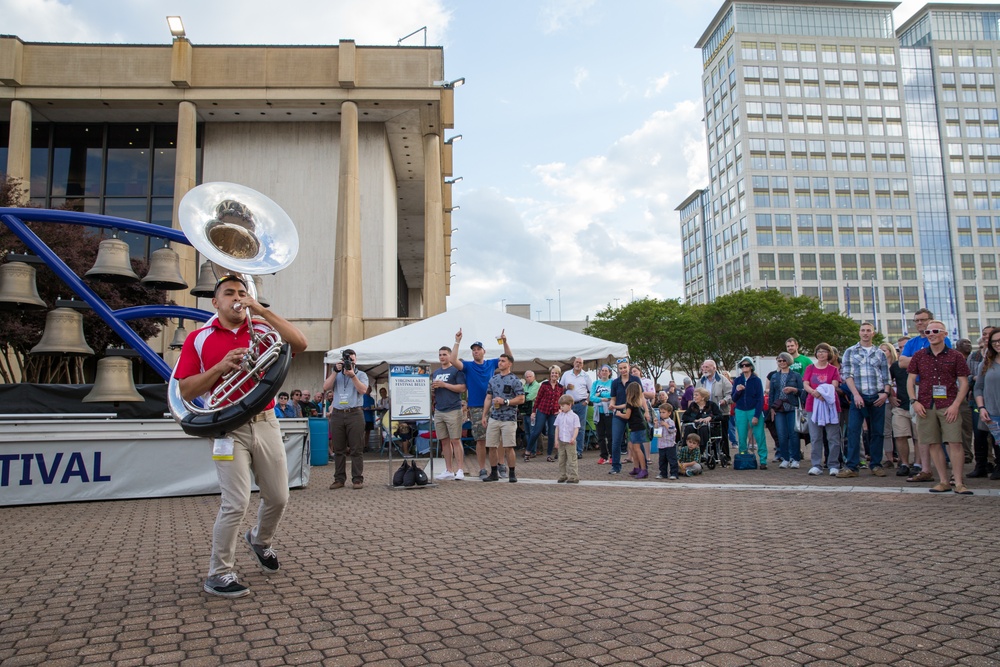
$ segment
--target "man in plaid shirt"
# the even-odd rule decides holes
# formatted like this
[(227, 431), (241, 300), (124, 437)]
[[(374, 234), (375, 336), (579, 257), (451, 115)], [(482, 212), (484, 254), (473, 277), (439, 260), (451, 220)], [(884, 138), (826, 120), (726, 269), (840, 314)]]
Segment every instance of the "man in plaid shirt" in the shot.
[(883, 432), (886, 402), (890, 394), (891, 386), (887, 360), (882, 350), (873, 345), (874, 326), (866, 321), (859, 328), (859, 343), (847, 349), (843, 357), (841, 374), (852, 398), (848, 420), (847, 445), (845, 467), (836, 475), (839, 479), (857, 477), (860, 464), (862, 422), (868, 422), (870, 464), (871, 474), (880, 477), (886, 476), (882, 466), (883, 452)]

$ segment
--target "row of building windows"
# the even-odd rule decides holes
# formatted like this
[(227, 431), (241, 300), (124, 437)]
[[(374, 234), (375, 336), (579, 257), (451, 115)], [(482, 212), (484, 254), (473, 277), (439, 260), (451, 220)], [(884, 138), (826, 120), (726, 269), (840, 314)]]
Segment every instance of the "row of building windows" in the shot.
[[(779, 61), (788, 62), (843, 64), (896, 65), (896, 49), (891, 46), (863, 46), (859, 48), (851, 44), (831, 45), (802, 44), (748, 41), (741, 41), (740, 46), (741, 60), (746, 61)], [(938, 66), (943, 67), (978, 68), (992, 69), (994, 65), (993, 51), (988, 48), (942, 48), (937, 51)]]
[(891, 66), (896, 65), (896, 52), (893, 46), (857, 46), (849, 44), (831, 45), (802, 44), (748, 41), (740, 41), (740, 52), (742, 61), (777, 61), (780, 47), (781, 60), (785, 62), (798, 62), (811, 63), (880, 65)]
[[(29, 192), (32, 203), (45, 208), (67, 207), (73, 210), (109, 215), (171, 227), (172, 220), (176, 149), (176, 124), (34, 123), (31, 132), (31, 172)], [(130, 233), (124, 233), (119, 236), (128, 243), (133, 257), (147, 257), (148, 253), (164, 245), (164, 241)], [(6, 164), (9, 124), (0, 125), (0, 164)], [(197, 140), (199, 173), (201, 168), (200, 152), (202, 131), (199, 125)]]
[(832, 196), (828, 193), (795, 192), (790, 194), (786, 192), (753, 191), (754, 208), (785, 208), (848, 209), (908, 210), (910, 206), (910, 198), (906, 195), (876, 195), (874, 198), (867, 194), (859, 194), (839, 193)]
[(994, 60), (992, 50), (987, 48), (977, 48), (977, 49), (965, 48), (957, 49), (947, 48), (938, 49), (938, 63), (940, 67), (955, 67), (953, 66), (964, 67), (992, 68)]
[[(811, 186), (813, 190), (829, 192), (831, 184), (836, 192), (869, 192), (872, 183), (875, 192), (909, 192), (909, 181), (905, 178), (874, 178), (876, 179), (838, 177), (834, 178), (824, 177), (794, 176), (790, 178), (786, 176), (776, 176), (756, 175), (751, 178), (754, 190), (770, 188), (787, 191), (790, 184), (795, 191), (809, 191)], [(985, 189), (987, 181), (976, 181)], [(993, 181), (995, 187), (1000, 188), (1000, 181)]]
[[(743, 75), (745, 80), (779, 81), (779, 71), (785, 81), (820, 81), (820, 68), (781, 67), (771, 66), (743, 65)], [(898, 72), (894, 70), (861, 70), (861, 80), (866, 84), (876, 85), (880, 82), (887, 85), (896, 85), (898, 81)], [(844, 69), (822, 68), (823, 82), (830, 82), (859, 83), (859, 71), (855, 69)]]

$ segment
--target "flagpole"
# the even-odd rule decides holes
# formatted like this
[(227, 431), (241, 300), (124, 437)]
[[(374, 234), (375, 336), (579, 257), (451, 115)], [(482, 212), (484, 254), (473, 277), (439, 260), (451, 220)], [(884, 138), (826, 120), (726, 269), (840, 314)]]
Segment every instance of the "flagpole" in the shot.
[(901, 285), (898, 285), (899, 294), (901, 311), (901, 320), (902, 330), (903, 336), (908, 336), (908, 330), (906, 317), (905, 312), (905, 304)]
[(872, 277), (871, 280), (872, 297), (873, 317), (873, 326), (877, 332), (879, 328), (877, 310), (877, 298), (874, 277)]

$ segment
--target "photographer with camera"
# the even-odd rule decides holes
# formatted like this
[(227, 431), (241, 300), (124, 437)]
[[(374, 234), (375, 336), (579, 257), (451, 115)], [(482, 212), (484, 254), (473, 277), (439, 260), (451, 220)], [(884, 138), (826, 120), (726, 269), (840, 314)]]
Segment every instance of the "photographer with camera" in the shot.
[(335, 469), (333, 482), (329, 489), (342, 489), (346, 483), (346, 458), (350, 455), (353, 490), (363, 489), (363, 454), (365, 446), (365, 422), (363, 412), (364, 397), (368, 390), (369, 380), (366, 374), (356, 368), (356, 353), (349, 348), (342, 351), (342, 359), (333, 365), (333, 372), (325, 379), (323, 387), (324, 391), (333, 390), (333, 398), (329, 408), (329, 430), (331, 438)]

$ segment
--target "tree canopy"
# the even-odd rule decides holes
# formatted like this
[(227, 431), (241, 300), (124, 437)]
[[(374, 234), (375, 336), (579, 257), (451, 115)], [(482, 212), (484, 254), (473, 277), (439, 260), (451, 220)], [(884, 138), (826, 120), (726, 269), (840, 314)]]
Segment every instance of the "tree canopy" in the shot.
[(807, 352), (823, 341), (841, 350), (857, 342), (858, 324), (844, 315), (824, 312), (817, 299), (806, 297), (789, 297), (775, 290), (744, 290), (725, 295), (708, 304), (687, 304), (677, 300), (642, 299), (617, 307), (609, 306), (595, 315), (584, 333), (628, 344), (631, 359), (650, 377), (657, 377), (673, 367), (695, 378), (703, 360), (713, 358), (721, 368), (732, 368), (742, 356), (773, 356), (785, 350), (785, 339), (797, 337), (803, 350)]
[[(42, 365), (31, 359), (29, 352), (40, 340), (45, 324), (47, 310), (13, 310), (0, 319), (0, 380), (13, 383), (19, 376), (22, 382), (39, 382)], [(100, 238), (92, 229), (77, 225), (28, 223), (29, 227), (80, 277), (94, 265)], [(89, 285), (112, 310), (138, 305), (166, 303), (165, 292), (148, 288), (137, 282), (115, 284), (86, 279)], [(103, 356), (108, 347), (125, 345), (120, 337), (92, 310), (81, 310), (84, 320), (84, 332), (87, 342), (95, 351), (97, 357)], [(51, 310), (58, 298), (67, 299), (75, 296), (66, 284), (43, 264), (35, 267), (38, 294)], [(26, 206), (19, 180), (0, 174), (0, 206)], [(6, 262), (7, 253), (26, 253), (26, 246), (4, 225), (0, 224), (0, 262)], [(165, 319), (144, 319), (129, 322), (132, 329), (145, 340), (157, 336)], [(132, 258), (132, 269), (139, 275), (144, 275), (148, 262)]]

